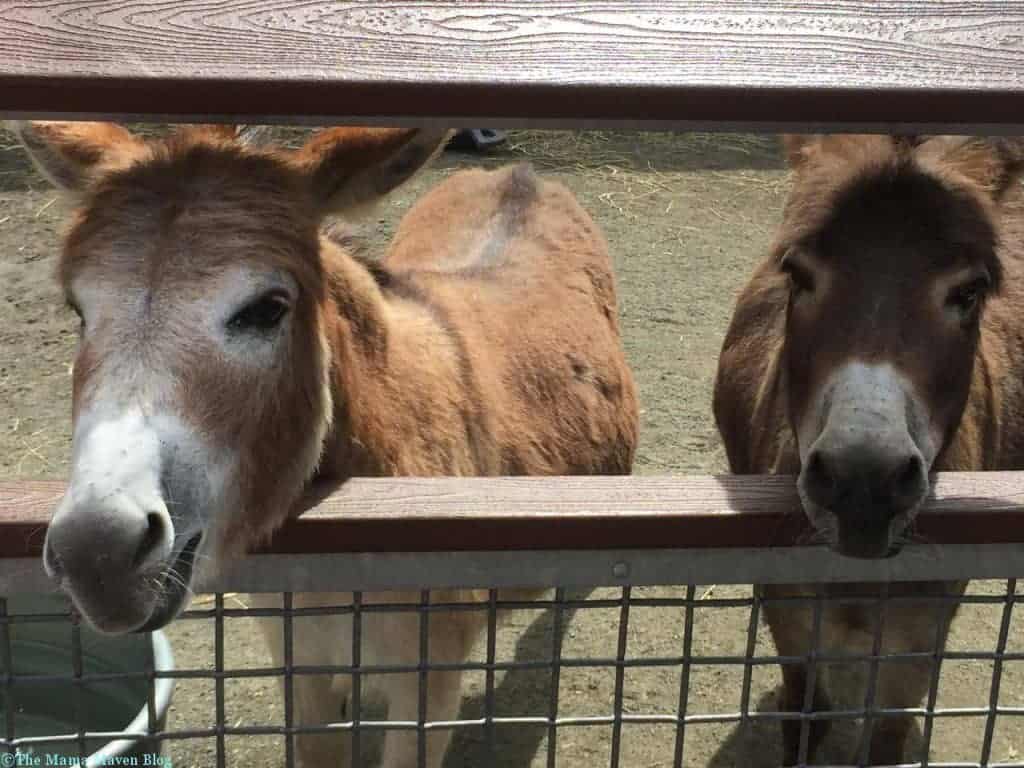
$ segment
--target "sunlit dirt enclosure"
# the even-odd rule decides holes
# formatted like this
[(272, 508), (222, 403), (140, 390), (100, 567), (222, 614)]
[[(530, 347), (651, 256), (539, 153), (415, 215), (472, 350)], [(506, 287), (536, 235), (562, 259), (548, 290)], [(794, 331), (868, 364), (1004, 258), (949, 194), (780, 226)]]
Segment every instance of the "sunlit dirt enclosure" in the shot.
[[(507, 144), (485, 156), (448, 152), (356, 227), (380, 254), (405, 211), (424, 191), (458, 168), (529, 161), (539, 173), (565, 182), (603, 230), (615, 264), (625, 347), (638, 382), (641, 404), (641, 440), (634, 471), (639, 474), (712, 474), (726, 471), (725, 456), (711, 416), (711, 389), (718, 355), (735, 296), (772, 239), (787, 189), (787, 170), (776, 137), (766, 135), (516, 131)], [(75, 320), (60, 298), (53, 270), (68, 207), (34, 170), (12, 136), (0, 132), (0, 479), (64, 478), (69, 466), (71, 360), (76, 342)], [(712, 716), (740, 711), (744, 666), (740, 663), (748, 644), (750, 586), (696, 585), (687, 712)], [(562, 668), (556, 698), (560, 717), (606, 716), (612, 712), (615, 683), (620, 611), (614, 604), (621, 590), (569, 591), (569, 599), (595, 601), (596, 606), (575, 605), (564, 613), (561, 658), (601, 661)], [(683, 655), (683, 608), (633, 608), (628, 627), (622, 704), (626, 713), (674, 715), (679, 710), (681, 665), (662, 662)], [(756, 768), (781, 765), (781, 739), (776, 722), (688, 724), (684, 765)], [(280, 724), (284, 718), (278, 680), (268, 674), (230, 676), (225, 685), (225, 718), (227, 726)], [(520, 610), (500, 623), (495, 659), (528, 662), (549, 660), (553, 643), (554, 611)], [(547, 716), (552, 699), (550, 669), (538, 664), (532, 669), (496, 673), (495, 715)], [(943, 664), (936, 705), (943, 708), (988, 706), (993, 672), (991, 660), (948, 660)], [(630, 768), (672, 767), (678, 735), (673, 724), (628, 724), (623, 726), (620, 765)], [(931, 761), (978, 761), (986, 720), (985, 716), (937, 718), (931, 740)], [(579, 725), (558, 728), (557, 766), (584, 768), (608, 764), (612, 738), (610, 725)], [(496, 728), (496, 767), (517, 768), (548, 765), (547, 727), (507, 725)], [(950, 650), (989, 652), (997, 642), (1004, 606), (994, 602), (965, 605), (954, 624)], [(213, 679), (179, 679), (168, 729), (208, 728), (217, 719)], [(212, 621), (185, 618), (167, 629), (180, 670), (211, 670), (214, 658)], [(271, 663), (251, 618), (225, 620), (225, 670), (260, 670)], [(226, 765), (274, 768), (283, 765), (283, 737), (228, 736)], [(488, 766), (481, 726), (458, 728), (444, 764), (449, 768)], [(1017, 762), (1024, 751), (1024, 718), (999, 717), (993, 742), (992, 762)], [(780, 678), (776, 663), (751, 668), (750, 710), (775, 710)], [(176, 768), (213, 766), (214, 740), (172, 739), (166, 749)], [(1024, 708), (1024, 660), (1004, 661), (999, 705)], [(460, 719), (479, 719), (483, 713), (484, 672), (467, 673)], [(817, 760), (822, 764), (846, 759), (855, 740), (853, 725), (836, 727)], [(1008, 632), (1007, 653), (1024, 653), (1024, 618), (1018, 609)], [(633, 598), (686, 596), (686, 587), (633, 589)], [(756, 656), (772, 656), (774, 651), (764, 625), (756, 627)], [(973, 582), (968, 594), (999, 595), (1006, 583)], [(277, 130), (282, 141), (298, 142), (303, 131)], [(228, 595), (227, 608), (245, 607), (245, 595)], [(365, 737), (371, 763), (379, 744), (372, 734)], [(911, 736), (912, 754), (922, 738), (920, 721)], [(193, 606), (210, 607), (212, 598), (199, 596)], [(826, 672), (849, 676), (859, 671), (837, 668)], [(486, 649), (477, 647), (472, 660), (482, 661)]]

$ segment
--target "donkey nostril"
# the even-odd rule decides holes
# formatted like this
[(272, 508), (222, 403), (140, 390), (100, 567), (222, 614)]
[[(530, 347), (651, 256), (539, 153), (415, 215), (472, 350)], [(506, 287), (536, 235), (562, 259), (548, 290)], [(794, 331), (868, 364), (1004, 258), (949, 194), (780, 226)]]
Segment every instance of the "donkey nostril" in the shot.
[(63, 577), (64, 570), (62, 561), (60, 557), (48, 541), (44, 545), (44, 564), (49, 572), (49, 575), (53, 578), (59, 579)]
[(916, 456), (912, 456), (907, 460), (895, 479), (896, 492), (902, 496), (914, 496), (918, 495), (922, 492), (923, 478), (924, 474), (923, 469), (923, 463), (920, 457)]
[(824, 459), (821, 453), (815, 453), (811, 458), (811, 471), (817, 476), (819, 480), (828, 484), (832, 484), (832, 476)]
[(159, 514), (151, 512), (147, 514), (147, 529), (135, 553), (132, 563), (133, 569), (138, 569), (151, 553), (159, 547), (163, 539), (164, 525), (163, 519)]
[(836, 477), (829, 467), (826, 459), (820, 451), (815, 451), (809, 458), (807, 469), (808, 484), (809, 490), (813, 491), (819, 503), (823, 503), (834, 494), (836, 485)]

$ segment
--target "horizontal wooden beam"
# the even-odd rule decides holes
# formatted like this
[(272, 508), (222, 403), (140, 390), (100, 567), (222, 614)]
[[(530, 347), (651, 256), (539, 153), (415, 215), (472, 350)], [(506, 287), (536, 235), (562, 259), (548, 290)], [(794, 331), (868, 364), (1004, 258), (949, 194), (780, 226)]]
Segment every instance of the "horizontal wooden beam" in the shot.
[[(307, 511), (287, 523), (265, 551), (279, 554), (463, 552), (703, 549), (789, 547), (808, 542), (808, 531), (791, 476), (645, 477), (355, 479), (338, 488), (317, 488), (303, 504)], [(1024, 544), (1024, 472), (944, 473), (936, 477), (931, 497), (917, 519), (916, 530), (920, 541), (938, 545), (987, 545)], [(39, 556), (48, 519), (64, 488), (58, 482), (0, 482), (0, 559)]]
[(382, 0), (338, 3), (325, 0), (253, 0), (211, 3), (206, 0), (91, 0), (87, 2), (0, 0), (0, 115), (11, 117), (107, 117), (139, 120), (316, 123), (411, 123), (439, 121), (450, 125), (691, 127), (779, 130), (797, 127), (855, 130), (910, 129), (957, 132), (1024, 131), (1024, 2), (1013, 0), (809, 0), (722, 0), (712, 3), (695, 0), (533, 0), (529, 2)]

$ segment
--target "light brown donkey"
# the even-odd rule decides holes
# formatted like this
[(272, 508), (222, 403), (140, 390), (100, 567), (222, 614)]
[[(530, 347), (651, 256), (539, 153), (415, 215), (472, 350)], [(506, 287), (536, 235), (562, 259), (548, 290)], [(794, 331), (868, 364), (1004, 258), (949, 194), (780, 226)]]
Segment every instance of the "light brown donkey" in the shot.
[[(73, 461), (69, 487), (51, 522), (45, 546), (45, 565), (93, 625), (112, 634), (159, 627), (179, 614), (195, 575), (266, 539), (280, 526), (312, 477), (629, 473), (638, 421), (634, 384), (621, 347), (611, 265), (601, 233), (564, 186), (538, 179), (527, 167), (456, 173), (408, 213), (382, 265), (360, 260), (321, 230), (324, 218), (369, 204), (404, 182), (442, 147), (448, 132), (341, 128), (322, 131), (296, 152), (244, 146), (225, 128), (185, 128), (165, 139), (144, 141), (111, 124), (23, 123), (12, 126), (41, 170), (79, 204), (64, 243), (58, 274), (69, 303), (83, 320), (73, 382)], [(363, 664), (416, 664), (419, 645), (417, 615), (366, 613), (362, 626)], [(295, 664), (351, 664), (350, 620), (336, 617), (295, 619)], [(297, 725), (343, 719), (350, 693), (350, 677), (298, 675), (294, 682)], [(487, 619), (480, 612), (460, 612), (429, 622), (431, 659), (442, 664), (462, 662)], [(348, 737), (336, 733), (298, 738), (300, 761), (307, 768), (350, 765)], [(417, 720), (417, 674), (367, 677), (389, 699), (391, 720)], [(444, 672), (428, 679), (428, 719), (451, 720), (459, 706), (459, 673)], [(417, 734), (388, 730), (382, 759), (388, 768), (417, 766)], [(425, 765), (438, 767), (449, 739), (446, 731), (430, 731)], [(347, 595), (296, 595), (294, 605), (345, 602)], [(365, 601), (416, 601), (416, 595), (366, 595)], [(267, 633), (281, 665), (280, 629)], [(458, 601), (471, 595), (445, 592), (437, 600)]]
[[(821, 542), (845, 555), (864, 558), (892, 557), (913, 535), (914, 517), (928, 493), (931, 471), (1022, 468), (1024, 462), (1024, 208), (1017, 179), (1023, 157), (1016, 142), (942, 137), (829, 136), (788, 138), (785, 143), (795, 176), (777, 241), (740, 295), (720, 360), (713, 407), (733, 473), (796, 473), (805, 514)], [(953, 613), (929, 601), (899, 601), (881, 615), (884, 652), (932, 652), (938, 635), (943, 643)], [(849, 653), (870, 654), (878, 613), (871, 601), (824, 609), (821, 646)], [(883, 708), (918, 707), (929, 686), (931, 663), (927, 660), (880, 664), (876, 704)], [(811, 608), (767, 602), (763, 610), (781, 655), (805, 656), (812, 636)], [(911, 718), (878, 716), (860, 746), (872, 764), (901, 763)], [(805, 666), (784, 665), (782, 707), (790, 711), (804, 708)], [(892, 585), (889, 594), (963, 593), (963, 583)], [(801, 729), (798, 721), (783, 721), (786, 764), (797, 760)], [(858, 584), (825, 588), (829, 595), (878, 597), (880, 587)], [(810, 585), (763, 587), (766, 598), (814, 594)], [(828, 689), (818, 681), (812, 698), (815, 710), (829, 708)], [(820, 743), (829, 722), (823, 719), (810, 728), (810, 753)]]

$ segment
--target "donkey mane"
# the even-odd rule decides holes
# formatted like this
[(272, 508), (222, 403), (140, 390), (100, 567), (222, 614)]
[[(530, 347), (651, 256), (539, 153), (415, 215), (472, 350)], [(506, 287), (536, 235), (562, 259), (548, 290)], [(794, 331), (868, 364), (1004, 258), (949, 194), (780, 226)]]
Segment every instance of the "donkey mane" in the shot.
[(332, 222), (321, 230), (321, 234), (337, 247), (356, 264), (368, 273), (377, 287), (385, 297), (400, 298), (425, 303), (429, 303), (429, 297), (407, 278), (388, 268), (366, 237), (359, 234), (346, 222), (338, 220)]

